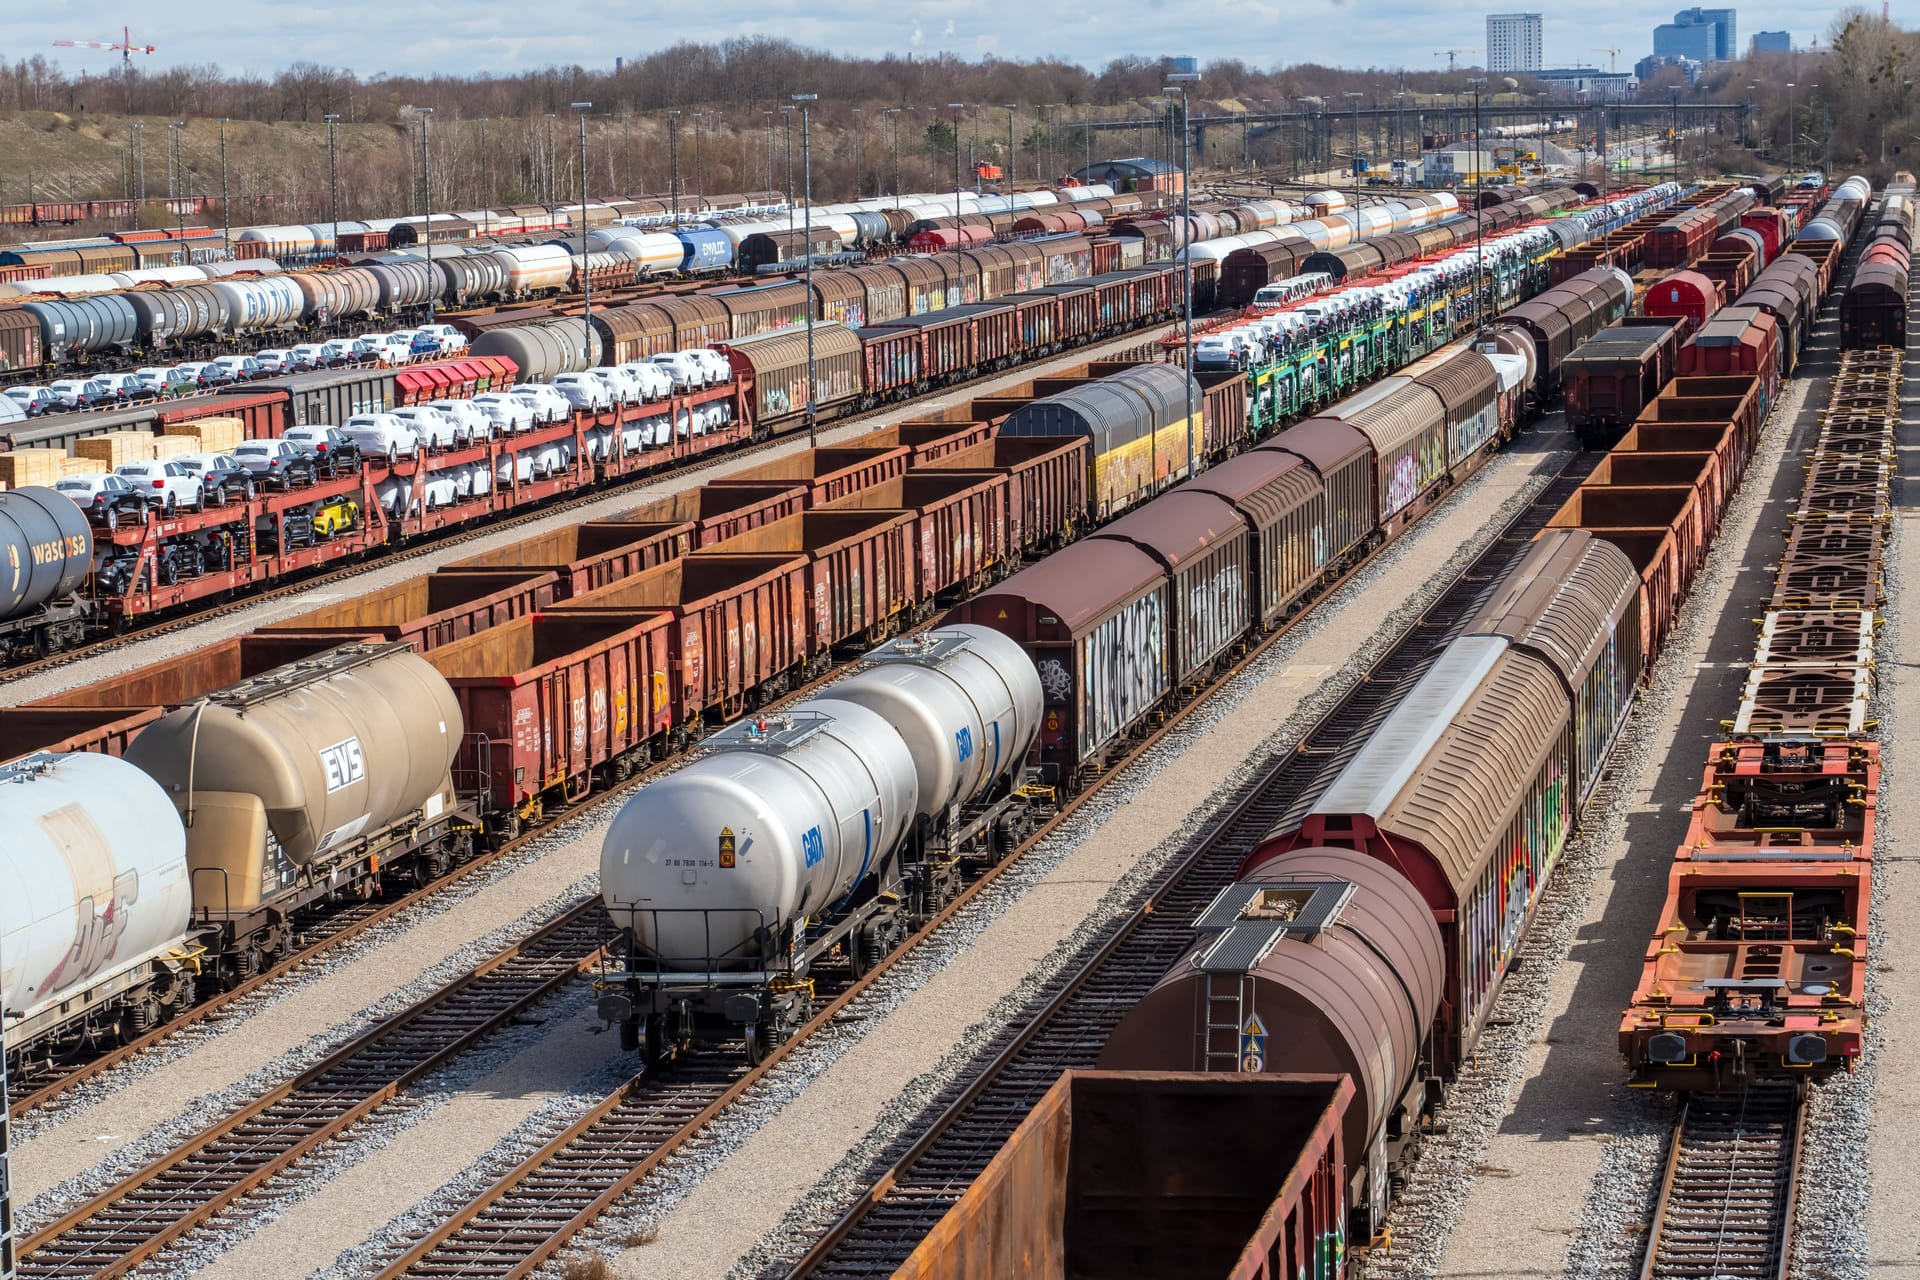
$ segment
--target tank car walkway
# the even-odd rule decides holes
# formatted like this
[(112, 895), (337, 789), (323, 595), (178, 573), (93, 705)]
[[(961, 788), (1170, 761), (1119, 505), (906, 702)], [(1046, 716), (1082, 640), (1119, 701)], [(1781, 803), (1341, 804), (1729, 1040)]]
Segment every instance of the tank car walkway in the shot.
[[(1752, 653), (1755, 602), (1766, 599), (1785, 540), (1786, 516), (1804, 483), (1801, 467), (1789, 464), (1811, 435), (1836, 365), (1838, 319), (1829, 310), (1798, 375), (1781, 399), (1708, 564), (1686, 604), (1692, 616), (1676, 636), (1637, 712), (1638, 725), (1616, 756), (1613, 780), (1564, 865), (1558, 892), (1585, 895), (1571, 948), (1547, 981), (1543, 1012), (1528, 1017), (1518, 1088), (1509, 1092), (1494, 1134), (1477, 1154), (1465, 1153), (1474, 1176), (1452, 1233), (1437, 1241), (1425, 1227), (1439, 1215), (1410, 1204), (1395, 1213), (1397, 1256), (1383, 1269), (1386, 1274), (1436, 1274), (1461, 1280), (1493, 1280), (1587, 1274), (1570, 1254), (1575, 1245), (1598, 1250), (1621, 1268), (1637, 1267), (1646, 1223), (1634, 1222), (1631, 1237), (1581, 1240), (1589, 1196), (1606, 1163), (1610, 1141), (1664, 1142), (1668, 1114), (1661, 1100), (1629, 1088), (1618, 1048), (1619, 1013), (1640, 974), (1646, 937), (1663, 903), (1668, 865), (1685, 835), (1702, 765), (1722, 717), (1738, 701)], [(1614, 1190), (1615, 1221), (1632, 1192)], [(1589, 885), (1568, 882), (1588, 866)], [(1490, 1065), (1483, 1045), (1479, 1070), (1501, 1070)]]

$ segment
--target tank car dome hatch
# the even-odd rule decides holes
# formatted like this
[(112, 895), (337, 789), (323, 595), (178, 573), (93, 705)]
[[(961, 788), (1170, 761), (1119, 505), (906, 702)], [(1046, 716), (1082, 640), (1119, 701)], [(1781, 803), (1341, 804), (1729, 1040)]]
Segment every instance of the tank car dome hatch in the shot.
[(167, 794), (138, 769), (113, 756), (84, 752), (65, 755), (35, 754), (0, 767), (0, 923), (5, 955), (0, 955), (0, 1002), (7, 1009), (6, 1038), (17, 1042), (38, 1031), (42, 1012), (60, 1021), (58, 1003), (73, 993), (102, 984), (175, 948), (189, 921), (192, 905), (183, 831)]
[(736, 723), (706, 739), (707, 754), (639, 790), (615, 816), (602, 845), (602, 895), (617, 924), (632, 928), (637, 942), (670, 969), (751, 969), (774, 960), (764, 949), (789, 923), (829, 909), (892, 853), (907, 833), (918, 808), (917, 773), (906, 745), (878, 713), (831, 697), (810, 700), (784, 712)]
[(298, 867), (342, 849), (418, 811), (431, 821), (450, 808), (449, 772), (464, 733), (459, 704), (445, 679), (406, 643), (352, 643), (272, 670), (175, 709), (143, 731), (125, 757), (161, 783), (190, 822), (188, 847), (196, 869), (216, 865), (241, 878), (252, 868), (231, 861), (271, 836), (288, 862)]

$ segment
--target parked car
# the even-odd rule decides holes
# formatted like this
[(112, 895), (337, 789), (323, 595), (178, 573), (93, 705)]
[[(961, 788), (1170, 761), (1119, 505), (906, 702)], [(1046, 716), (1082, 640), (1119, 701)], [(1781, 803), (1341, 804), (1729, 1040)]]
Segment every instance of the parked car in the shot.
[(354, 527), (359, 523), (361, 512), (359, 504), (353, 497), (344, 495), (321, 502), (314, 510), (311, 517), (311, 529), (316, 538), (329, 538)]
[(600, 366), (587, 370), (587, 375), (599, 380), (607, 389), (612, 398), (613, 403), (621, 405), (632, 405), (640, 403), (645, 399), (644, 390), (640, 380), (625, 367)]
[(284, 372), (290, 372), (329, 367), (335, 362), (328, 353), (333, 343), (302, 343), (289, 348), (286, 353), (289, 366)]
[(286, 491), (296, 484), (312, 484), (318, 481), (318, 464), (316, 458), (291, 442), (281, 439), (260, 439), (240, 442), (231, 454), (261, 485)]
[(421, 404), (394, 409), (391, 413), (411, 429), (421, 445), (431, 451), (444, 451), (465, 443), (471, 437), (460, 429), (453, 419), (429, 405)]
[(648, 361), (635, 361), (618, 366), (629, 373), (642, 388), (643, 398), (649, 401), (668, 399), (673, 393), (673, 379), (669, 371)]
[(653, 356), (651, 362), (668, 373), (672, 380), (674, 392), (682, 394), (701, 389), (706, 385), (707, 373), (705, 366), (688, 352), (662, 352)]
[(522, 399), (534, 407), (536, 423), (555, 423), (565, 421), (573, 415), (573, 407), (570, 401), (553, 387), (537, 383), (528, 383), (515, 386), (506, 394)]
[(112, 533), (125, 523), (144, 524), (150, 520), (152, 507), (147, 489), (138, 488), (120, 476), (109, 474), (77, 474), (63, 477), (54, 484), (56, 491), (63, 493), (81, 507), (91, 522)]
[(158, 394), (150, 389), (144, 381), (133, 372), (99, 373), (94, 380), (101, 383), (112, 392), (114, 401), (121, 404), (152, 399)]
[(691, 357), (706, 370), (706, 385), (712, 386), (722, 385), (732, 380), (732, 367), (726, 356), (710, 348), (693, 348), (684, 353)]
[(203, 390), (232, 382), (232, 375), (210, 362), (186, 362), (174, 367), (174, 374), (183, 379), (191, 379), (197, 388)]
[(58, 408), (58, 403), (51, 389), (44, 386), (24, 385), (5, 389), (4, 396), (20, 405), (29, 417), (37, 416)]
[(497, 433), (510, 434), (531, 430), (538, 422), (538, 411), (531, 400), (504, 392), (488, 392), (474, 397), (470, 403), (488, 417)]
[(574, 409), (590, 412), (611, 408), (615, 401), (612, 391), (608, 384), (591, 372), (560, 373), (552, 381), (552, 387), (562, 395)]
[(183, 510), (202, 510), (204, 504), (201, 483), (196, 473), (171, 461), (147, 460), (119, 464), (113, 472), (132, 485), (150, 490), (150, 497), (169, 517)]
[(417, 351), (424, 339), (431, 339), (437, 341), (437, 353), (446, 356), (466, 349), (468, 345), (467, 336), (455, 327), (447, 324), (436, 323), (423, 326), (415, 332), (413, 344)]
[(452, 420), (457, 430), (467, 441), (484, 441), (494, 433), (492, 419), (469, 399), (442, 399), (431, 402), (430, 406)]
[(231, 375), (229, 380), (235, 382), (249, 381), (265, 375), (266, 370), (255, 356), (248, 355), (225, 355), (216, 358), (212, 363), (214, 367), (222, 370)]
[(373, 334), (356, 339), (354, 343), (355, 357), (365, 362), (383, 365), (395, 365), (405, 363), (408, 357), (408, 345), (403, 341), (397, 341), (393, 335)]
[(283, 432), (282, 439), (292, 443), (313, 457), (319, 469), (329, 476), (357, 472), (363, 461), (362, 453), (356, 442), (340, 428), (329, 425), (314, 425), (301, 427), (290, 427)]
[(392, 413), (355, 414), (340, 429), (357, 444), (363, 456), (393, 459), (418, 456), (420, 448), (419, 439), (412, 427)]
[(255, 376), (269, 376), (294, 372), (299, 367), (296, 363), (291, 349), (267, 349), (256, 352), (252, 357), (261, 372)]
[(169, 461), (190, 471), (199, 479), (202, 493), (207, 500), (223, 505), (234, 500), (252, 501), (257, 495), (258, 486), (252, 474), (233, 455), (216, 453), (194, 453), (177, 456)]
[(84, 410), (113, 404), (117, 399), (114, 391), (98, 378), (66, 379), (53, 382), (48, 388), (51, 393), (55, 407), (62, 410)]

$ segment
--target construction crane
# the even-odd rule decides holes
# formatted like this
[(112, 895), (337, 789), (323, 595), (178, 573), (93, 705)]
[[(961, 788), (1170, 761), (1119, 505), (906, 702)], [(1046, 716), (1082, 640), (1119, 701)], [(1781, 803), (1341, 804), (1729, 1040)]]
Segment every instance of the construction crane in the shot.
[(140, 52), (150, 55), (156, 51), (156, 46), (135, 44), (131, 41), (130, 28), (123, 27), (123, 40), (119, 42), (55, 40), (53, 47), (117, 51), (122, 53), (123, 72), (130, 76), (131, 70), (131, 53)]
[(1434, 51), (1433, 57), (1437, 57), (1444, 55), (1448, 58), (1448, 73), (1451, 74), (1455, 69), (1455, 59), (1457, 54), (1481, 51), (1476, 46), (1467, 48), (1451, 49)]
[(1622, 50), (1618, 48), (1600, 47), (1591, 47), (1589, 51), (1600, 52), (1607, 52), (1610, 56), (1610, 62), (1609, 69), (1610, 73), (1617, 73), (1617, 56)]

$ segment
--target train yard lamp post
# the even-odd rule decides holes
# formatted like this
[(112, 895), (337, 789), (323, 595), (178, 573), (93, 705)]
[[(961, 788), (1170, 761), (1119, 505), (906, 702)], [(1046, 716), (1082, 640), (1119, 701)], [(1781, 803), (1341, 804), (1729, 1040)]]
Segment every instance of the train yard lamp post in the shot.
[(783, 129), (786, 165), (786, 198), (789, 226), (789, 247), (794, 230), (794, 180), (791, 127), (791, 121), (794, 108), (791, 103), (782, 105), (780, 109), (783, 114)]
[(170, 149), (169, 168), (169, 201), (176, 215), (176, 237), (184, 240), (184, 211), (178, 195), (179, 179), (181, 169), (179, 141), (181, 132), (186, 126), (185, 121), (173, 121), (168, 124)]
[(572, 102), (569, 107), (577, 112), (578, 120), (580, 164), (579, 200), (580, 208), (581, 275), (583, 298), (582, 356), (582, 371), (592, 367), (591, 350), (591, 275), (589, 249), (587, 238), (588, 225), (587, 214), (588, 197), (587, 164), (587, 113), (593, 106), (592, 102)]
[(1794, 96), (1795, 82), (1787, 82), (1786, 87), (1789, 92), (1789, 112), (1786, 131), (1789, 145), (1789, 179), (1793, 177), (1796, 171), (1795, 150), (1796, 118), (1794, 104)]
[(1017, 176), (1017, 153), (1015, 149), (1015, 125), (1016, 103), (1006, 103), (1005, 108), (1008, 112), (1008, 168), (1003, 177), (1003, 190), (1010, 193), (1012, 184)]
[(775, 153), (773, 123), (774, 110), (770, 108), (762, 110), (765, 117), (766, 135), (765, 144), (766, 166), (765, 190), (770, 192), (774, 190), (774, 157)]
[[(330, 207), (334, 248), (335, 254), (339, 252), (337, 173), (335, 127), (340, 118), (335, 112), (322, 116), (326, 124), (329, 166)], [(222, 153), (223, 173), (223, 205), (225, 198), (225, 166), (224, 123), (223, 119)]]
[(1469, 78), (1474, 98), (1474, 146), (1472, 163), (1476, 233), (1475, 241), (1476, 257), (1474, 321), (1477, 329), (1481, 322), (1485, 307), (1484, 242), (1483, 205), (1480, 197), (1482, 140), (1481, 98), (1483, 86), (1488, 82), (1485, 77)]
[(948, 103), (948, 109), (951, 114), (951, 122), (954, 153), (954, 215), (956, 220), (955, 233), (955, 245), (957, 250), (960, 240), (961, 192), (960, 141), (958, 130), (959, 113), (965, 106), (961, 103)]
[(1354, 204), (1357, 211), (1361, 200), (1361, 155), (1358, 123), (1359, 100), (1365, 95), (1358, 91), (1349, 91), (1344, 95), (1349, 99), (1352, 109), (1352, 137), (1353, 149), (1352, 172), (1354, 187)]
[(669, 195), (672, 224), (677, 228), (679, 220), (679, 211), (678, 196), (679, 183), (677, 163), (677, 124), (682, 111), (671, 108), (668, 112), (669, 134), (670, 168)]
[[(231, 236), (230, 215), (228, 209), (229, 204), (227, 151), (226, 144), (226, 126), (229, 121), (229, 117), (219, 117), (220, 129), (221, 189), (223, 224), (223, 237), (228, 243), (230, 252)], [(337, 211), (336, 213), (335, 239), (337, 248)]]
[[(803, 196), (806, 201), (805, 216), (806, 257), (805, 262), (805, 282), (808, 299), (812, 298), (811, 188), (810, 171), (810, 104), (818, 99), (818, 93), (795, 93), (792, 100), (800, 106), (802, 121)], [(817, 447), (815, 379), (815, 324), (810, 314), (806, 326), (807, 376), (805, 417), (810, 449)]]
[(1188, 99), (1189, 86), (1201, 80), (1198, 72), (1174, 72), (1165, 77), (1171, 83), (1162, 91), (1171, 94), (1177, 87), (1180, 97), (1180, 159), (1182, 182), (1181, 194), (1184, 241), (1182, 248), (1182, 305), (1184, 330), (1183, 361), (1185, 377), (1185, 392), (1187, 455), (1186, 475), (1190, 480), (1196, 473), (1195, 388), (1193, 362), (1193, 331), (1191, 273), (1192, 225), (1190, 214), (1190, 171)]
[(133, 135), (137, 181), (135, 216), (135, 230), (140, 229), (145, 198), (144, 147), (144, 125), (136, 122), (129, 125)]
[(897, 200), (900, 194), (900, 164), (899, 160), (900, 122), (893, 118), (908, 108), (902, 107), (882, 109), (883, 128), (890, 128), (891, 132), (893, 178), (891, 194)]
[(428, 281), (428, 319), (430, 324), (437, 320), (437, 298), (438, 290), (433, 281), (432, 248), (433, 244), (430, 133), (430, 121), (433, 114), (433, 108), (415, 108), (421, 119), (421, 146), (425, 220), (423, 227), (423, 238), (425, 243)]

